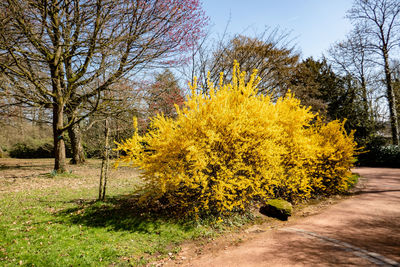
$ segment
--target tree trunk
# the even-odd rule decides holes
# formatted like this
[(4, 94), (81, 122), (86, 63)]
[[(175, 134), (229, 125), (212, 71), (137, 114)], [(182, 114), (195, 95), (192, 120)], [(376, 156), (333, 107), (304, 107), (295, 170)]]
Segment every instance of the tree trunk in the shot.
[(72, 151), (72, 158), (70, 162), (72, 164), (81, 164), (85, 163), (85, 156), (83, 147), (82, 143), (82, 139), (81, 132), (79, 124), (73, 124), (72, 126), (68, 128), (68, 134), (70, 139)]
[(364, 74), (362, 74), (361, 79), (361, 86), (362, 94), (363, 108), (366, 116), (367, 114), (368, 116), (369, 118), (370, 116), (369, 107), (368, 103), (367, 92), (367, 87), (365, 79)]
[(362, 97), (364, 113), (368, 121), (368, 127), (372, 127), (371, 128), (370, 132), (376, 132), (376, 127), (375, 120), (372, 107), (371, 106), (368, 100), (367, 93), (367, 87), (365, 77), (363, 72), (361, 76), (361, 83)]
[(106, 118), (105, 123), (105, 144), (103, 157), (101, 170), (99, 188), (99, 200), (105, 200), (107, 182), (108, 178), (109, 166), (109, 149), (110, 151), (109, 142), (109, 134), (110, 132), (108, 118)]
[(393, 145), (399, 145), (399, 133), (398, 120), (396, 108), (396, 101), (392, 85), (390, 68), (389, 67), (389, 62), (388, 55), (387, 51), (383, 50), (384, 68), (385, 76), (385, 80), (387, 91), (387, 96), (389, 105), (391, 130), (392, 134), (392, 141)]
[(54, 156), (55, 160), (54, 169), (57, 173), (61, 173), (66, 171), (66, 163), (65, 148), (65, 144), (63, 136), (64, 131), (63, 130), (64, 123), (63, 122), (63, 109), (62, 105), (55, 103), (53, 105), (53, 127), (54, 149)]

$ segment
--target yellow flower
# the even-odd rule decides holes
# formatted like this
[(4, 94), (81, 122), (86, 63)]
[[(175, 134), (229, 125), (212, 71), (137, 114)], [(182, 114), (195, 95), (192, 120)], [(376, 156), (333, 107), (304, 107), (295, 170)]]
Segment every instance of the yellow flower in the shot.
[(165, 197), (169, 203), (185, 212), (196, 214), (210, 211), (222, 214), (240, 210), (245, 210), (256, 200), (280, 197), (294, 202), (312, 197), (318, 194), (333, 194), (347, 189), (347, 181), (352, 164), (355, 146), (352, 133), (346, 134), (343, 122), (335, 121), (326, 124), (308, 108), (301, 105), (291, 92), (272, 103), (271, 97), (258, 94), (257, 86), (259, 79), (255, 70), (246, 84), (246, 73), (241, 71), (236, 61), (233, 68), (232, 82), (227, 84), (223, 83), (223, 74), (217, 88), (212, 82), (208, 83), (209, 94), (198, 93), (196, 77), (190, 85), (191, 93), (182, 109), (177, 108), (177, 119), (171, 119), (159, 114), (152, 119), (149, 132), (139, 136), (137, 129), (137, 122), (134, 118), (135, 131), (132, 137), (118, 144), (117, 150), (124, 152), (117, 162), (140, 168), (146, 185), (151, 193), (148, 197), (154, 199)]

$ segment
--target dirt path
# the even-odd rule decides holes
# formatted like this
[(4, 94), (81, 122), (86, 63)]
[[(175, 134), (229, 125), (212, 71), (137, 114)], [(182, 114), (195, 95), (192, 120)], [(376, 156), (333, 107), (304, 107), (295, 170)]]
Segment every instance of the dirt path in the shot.
[(184, 260), (167, 262), (164, 266), (172, 266), (176, 265), (185, 266), (339, 266), (400, 266), (400, 169), (368, 168), (360, 168), (355, 171), (362, 176), (361, 182), (364, 183), (359, 192), (354, 196), (324, 210), (318, 214), (292, 221), (275, 230), (262, 230), (253, 238), (237, 245), (192, 257), (188, 257), (184, 250), (177, 258)]

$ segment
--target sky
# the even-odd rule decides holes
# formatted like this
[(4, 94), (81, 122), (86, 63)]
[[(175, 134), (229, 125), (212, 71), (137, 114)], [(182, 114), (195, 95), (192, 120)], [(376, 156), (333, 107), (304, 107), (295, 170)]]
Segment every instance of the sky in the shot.
[(210, 24), (213, 34), (222, 35), (229, 21), (227, 32), (231, 34), (239, 34), (252, 35), (263, 32), (266, 27), (274, 27), (278, 26), (284, 30), (291, 31), (290, 37), (294, 38), (294, 42), (304, 58), (312, 56), (317, 59), (321, 57), (329, 48), (334, 42), (343, 40), (351, 28), (351, 24), (345, 17), (346, 11), (351, 8), (353, 0), (249, 0), (245, 1), (241, 0), (202, 0), (203, 8), (210, 20)]

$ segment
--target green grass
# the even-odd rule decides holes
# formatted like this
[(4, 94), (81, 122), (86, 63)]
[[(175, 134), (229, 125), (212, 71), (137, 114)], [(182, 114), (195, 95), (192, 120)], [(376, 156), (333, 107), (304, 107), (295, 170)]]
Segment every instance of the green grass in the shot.
[[(7, 159), (2, 162), (4, 179), (0, 179), (0, 266), (140, 266), (167, 256), (170, 252), (177, 253), (183, 241), (207, 237), (214, 237), (222, 233), (250, 223), (261, 223), (264, 218), (255, 217), (251, 214), (240, 214), (223, 218), (223, 223), (218, 223), (219, 218), (207, 217), (198, 220), (176, 219), (163, 212), (155, 211), (139, 205), (136, 196), (130, 195), (140, 182), (136, 172), (129, 168), (113, 171), (108, 184), (106, 201), (97, 201), (98, 180), (100, 161), (90, 161), (87, 165), (71, 167), (72, 172), (54, 175), (49, 174), (52, 161)], [(358, 176), (353, 175), (351, 181), (357, 182)]]
[(81, 177), (77, 175), (72, 173), (72, 171), (68, 172), (58, 173), (57, 172), (53, 170), (54, 171), (44, 174), (45, 177), (50, 178), (81, 178)]
[(86, 169), (79, 173), (79, 166), (73, 175), (67, 174), (52, 176), (46, 175), (24, 180), (12, 179), (2, 183), (11, 191), (0, 193), (0, 266), (111, 266), (136, 266), (145, 264), (166, 256), (171, 252), (176, 254), (180, 249), (180, 245), (183, 241), (206, 237), (213, 237), (231, 225), (235, 226), (235, 219), (223, 225), (215, 223), (217, 219), (210, 219), (206, 221), (182, 220), (172, 218), (166, 214), (151, 212), (137, 205), (135, 198), (129, 195), (139, 183), (139, 179), (115, 177), (109, 182), (106, 201), (97, 201), (98, 189), (97, 184), (98, 176), (97, 163), (92, 168), (96, 173), (82, 176)]
[(64, 189), (50, 190), (44, 191), (33, 191), (2, 196), (0, 200), (1, 213), (0, 226), (0, 259), (1, 265), (12, 266), (19, 264), (26, 266), (105, 266), (112, 264), (124, 266), (143, 264), (159, 255), (163, 256), (170, 252), (177, 252), (182, 241), (212, 234), (213, 230), (208, 226), (197, 225), (192, 222), (183, 223), (161, 216), (156, 216), (137, 211), (127, 197), (114, 197), (104, 202), (97, 202), (92, 199), (82, 201), (82, 197), (94, 196), (90, 190), (81, 190), (73, 192)]
[(348, 189), (351, 189), (357, 185), (360, 175), (355, 173), (353, 173), (349, 178), (347, 181), (348, 187)]

